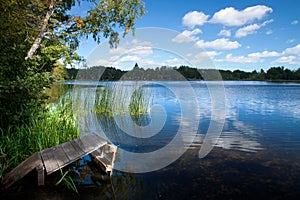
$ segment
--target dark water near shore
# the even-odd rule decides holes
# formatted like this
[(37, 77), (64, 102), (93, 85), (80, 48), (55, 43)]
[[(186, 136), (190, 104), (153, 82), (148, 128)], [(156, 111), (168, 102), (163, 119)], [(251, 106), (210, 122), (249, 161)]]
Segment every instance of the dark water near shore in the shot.
[[(69, 191), (51, 186), (51, 176), (49, 178), (46, 186), (41, 188), (23, 187), (19, 193), (5, 195), (7, 199), (17, 198), (30, 199), (256, 199), (260, 198), (269, 199), (299, 199), (300, 193), (300, 84), (286, 83), (251, 82), (224, 82), (225, 100), (224, 114), (225, 118), (224, 127), (212, 151), (205, 158), (199, 159), (199, 152), (209, 127), (212, 114), (211, 96), (204, 82), (190, 82), (197, 97), (199, 112), (189, 118), (189, 121), (199, 117), (198, 131), (190, 137), (195, 137), (194, 141), (182, 156), (174, 162), (163, 168), (155, 171), (144, 173), (129, 173), (115, 170), (112, 180), (102, 181), (98, 180), (99, 175), (96, 169), (87, 157), (77, 164), (77, 169), (81, 170), (81, 175), (78, 179), (80, 196), (75, 195)], [(153, 92), (153, 104), (160, 104), (165, 108), (166, 122), (157, 135), (147, 139), (140, 139), (137, 131), (137, 138), (128, 135), (118, 127), (114, 121), (107, 122), (100, 117), (97, 119), (108, 138), (121, 149), (137, 153), (146, 153), (161, 149), (173, 139), (181, 126), (182, 118), (179, 117), (182, 106), (171, 90), (159, 84), (149, 84), (145, 86), (151, 88)], [(135, 165), (124, 158), (121, 154), (117, 155), (116, 166), (120, 168), (125, 165)], [(187, 89), (179, 82), (171, 82), (172, 86), (183, 92)], [(191, 105), (188, 109), (194, 106), (189, 96), (185, 96), (181, 101)], [(144, 125), (148, 123), (146, 116)]]

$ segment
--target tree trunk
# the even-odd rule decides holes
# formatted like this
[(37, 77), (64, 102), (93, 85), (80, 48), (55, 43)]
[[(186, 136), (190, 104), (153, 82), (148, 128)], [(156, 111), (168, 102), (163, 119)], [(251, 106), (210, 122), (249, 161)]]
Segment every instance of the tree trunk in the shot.
[(28, 52), (26, 58), (25, 56), (25, 60), (30, 59), (32, 59), (34, 54), (39, 47), (41, 43), (44, 36), (44, 34), (46, 30), (49, 20), (52, 15), (54, 11), (54, 1), (51, 1), (50, 6), (49, 4), (49, 9), (46, 14), (43, 20), (42, 26), (39, 34), (37, 38), (36, 39)]

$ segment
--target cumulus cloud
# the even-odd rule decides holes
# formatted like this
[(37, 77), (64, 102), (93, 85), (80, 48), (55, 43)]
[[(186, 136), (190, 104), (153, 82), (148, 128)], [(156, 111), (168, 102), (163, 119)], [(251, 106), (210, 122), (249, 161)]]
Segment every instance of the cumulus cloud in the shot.
[(282, 54), (275, 51), (265, 51), (261, 52), (258, 52), (249, 54), (248, 57), (264, 58), (267, 57), (277, 57), (282, 55)]
[(261, 28), (258, 24), (251, 24), (253, 25), (249, 25), (245, 27), (238, 29), (235, 35), (235, 37), (239, 38), (247, 36), (247, 35), (256, 33), (256, 29), (257, 30)]
[(216, 56), (221, 55), (219, 54), (223, 54), (221, 52), (213, 51), (204, 51), (202, 52), (201, 52), (195, 55), (194, 59), (193, 60), (194, 63), (197, 63), (202, 61), (205, 60), (209, 59), (214, 60)]
[(295, 56), (285, 56), (281, 57), (274, 61), (273, 63), (278, 63), (293, 64), (300, 64), (299, 58), (298, 58)]
[(128, 62), (132, 61), (133, 62), (137, 62), (141, 60), (141, 57), (134, 55), (127, 55), (125, 56), (120, 58), (119, 61), (120, 62)]
[(219, 23), (228, 26), (241, 26), (252, 22), (255, 20), (259, 20), (266, 16), (267, 14), (272, 12), (273, 10), (272, 8), (262, 5), (258, 5), (250, 7), (249, 7), (243, 10), (236, 10), (236, 9), (232, 7), (228, 7), (223, 9), (219, 11), (214, 14), (210, 21), (212, 23)]
[(241, 56), (234, 56), (231, 54), (227, 54), (225, 58), (226, 59), (220, 59), (215, 61), (220, 62), (226, 62), (243, 63), (247, 63), (262, 62), (263, 60), (261, 58), (257, 57)]
[(256, 33), (258, 29), (259, 29), (265, 26), (269, 23), (273, 22), (273, 20), (268, 20), (261, 24), (252, 24), (239, 29), (237, 31), (235, 35), (235, 37), (239, 38), (244, 37), (248, 35)]
[(283, 54), (275, 51), (264, 51), (262, 52), (257, 52), (249, 54), (246, 56), (233, 56), (233, 54), (227, 54), (225, 58), (226, 59), (221, 59), (215, 60), (218, 62), (226, 62), (243, 63), (255, 63), (262, 62), (265, 60), (262, 58), (273, 57), (278, 57), (282, 55)]
[(191, 12), (186, 13), (182, 20), (182, 24), (188, 27), (193, 28), (198, 25), (200, 26), (207, 22), (207, 21), (209, 17), (209, 15), (207, 15), (202, 12), (195, 11), (191, 11)]
[(295, 20), (290, 23), (293, 25), (295, 25), (299, 23), (299, 21), (297, 20)]
[(230, 30), (222, 29), (218, 34), (219, 36), (223, 36), (230, 37), (231, 35), (231, 31)]
[(197, 34), (201, 34), (202, 32), (201, 30), (197, 28), (198, 29), (191, 30), (193, 31), (186, 30), (179, 34), (174, 38), (172, 40), (173, 42), (182, 43), (187, 42), (191, 42), (193, 40), (197, 40), (200, 38), (196, 37)]
[(197, 47), (202, 48), (208, 48), (218, 50), (227, 50), (236, 49), (242, 46), (241, 45), (239, 42), (235, 41), (231, 41), (227, 38), (220, 38), (222, 39), (217, 39), (213, 41), (209, 41), (199, 40), (196, 44)]
[(289, 54), (296, 55), (300, 56), (300, 44), (299, 44), (294, 47), (288, 48), (282, 53), (286, 54)]

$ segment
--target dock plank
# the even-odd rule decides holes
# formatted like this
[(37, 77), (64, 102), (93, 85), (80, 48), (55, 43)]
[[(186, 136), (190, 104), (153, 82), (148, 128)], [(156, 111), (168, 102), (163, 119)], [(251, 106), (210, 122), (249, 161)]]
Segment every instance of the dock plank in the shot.
[[(71, 141), (37, 152), (23, 162), (5, 176), (3, 184), (5, 189), (6, 188), (10, 187), (13, 183), (22, 178), (31, 171), (36, 168), (38, 172), (38, 184), (41, 185), (44, 183), (44, 175), (43, 170), (45, 169), (48, 175), (73, 162), (86, 155), (91, 153), (104, 146), (109, 143), (103, 138), (96, 134), (92, 133), (93, 134), (86, 135)], [(107, 167), (111, 166), (112, 163), (109, 164), (110, 161), (103, 160), (104, 165)]]
[(57, 160), (58, 160), (61, 167), (65, 166), (65, 164), (69, 163), (71, 160), (67, 156), (62, 146), (63, 145), (59, 145), (58, 147), (57, 145), (57, 151), (56, 149), (55, 156)]
[[(69, 159), (63, 149), (62, 145), (58, 145), (58, 146), (51, 148), (51, 152), (55, 159), (53, 159), (50, 169), (48, 166), (48, 168), (46, 167), (46, 170), (48, 175), (67, 165), (71, 162), (73, 161)], [(44, 165), (46, 166), (46, 164)]]
[(88, 136), (87, 138), (88, 142), (92, 145), (96, 147), (97, 146), (103, 146), (108, 143), (107, 142), (106, 140), (105, 140), (101, 137), (96, 134), (90, 134), (89, 138)]
[(87, 154), (91, 149), (91, 147), (88, 143), (86, 137), (81, 137), (83, 138), (79, 138), (73, 141), (83, 150), (84, 154)]
[(49, 148), (44, 150), (41, 153), (42, 158), (44, 163), (45, 168), (47, 172), (48, 175), (50, 173), (48, 172), (56, 171), (54, 170), (59, 168), (59, 166), (56, 159), (54, 154), (53, 152), (53, 148)]
[(72, 141), (64, 143), (61, 145), (65, 153), (69, 160), (73, 160), (74, 159), (74, 155), (73, 152), (77, 152), (71, 143), (73, 142)]
[(35, 153), (11, 171), (4, 177), (3, 187), (6, 189), (16, 182), (22, 178), (34, 169), (42, 165), (42, 161), (39, 152), (37, 152)]
[(71, 143), (78, 153), (80, 155), (85, 154), (85, 152), (79, 144), (77, 143), (78, 139), (71, 141)]

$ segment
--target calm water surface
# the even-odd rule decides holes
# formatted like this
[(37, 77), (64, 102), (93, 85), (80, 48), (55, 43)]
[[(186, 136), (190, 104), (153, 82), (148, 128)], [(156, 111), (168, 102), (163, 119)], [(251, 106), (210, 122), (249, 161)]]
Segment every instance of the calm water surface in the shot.
[[(136, 174), (123, 172), (116, 170), (112, 180), (107, 182), (97, 181), (98, 175), (88, 157), (76, 164), (82, 175), (76, 180), (83, 186), (79, 186), (80, 194), (79, 198), (68, 192), (44, 188), (27, 190), (22, 193), (23, 197), (34, 199), (46, 198), (51, 199), (149, 199), (255, 199), (259, 198), (286, 199), (295, 199), (300, 198), (300, 84), (286, 83), (251, 82), (233, 82), (224, 82), (226, 98), (225, 115), (225, 122), (223, 130), (213, 150), (204, 159), (199, 159), (198, 154), (210, 123), (211, 113), (211, 100), (205, 82), (190, 82), (196, 93), (199, 110), (198, 116), (191, 116), (190, 121), (196, 117), (200, 118), (197, 134), (190, 137), (195, 137), (194, 142), (178, 160), (164, 168), (153, 172)], [(171, 90), (158, 83), (144, 86), (151, 89), (153, 93), (153, 104), (159, 104), (163, 106), (167, 116), (165, 126), (154, 136), (147, 139), (137, 138), (124, 133), (113, 120), (106, 120), (102, 117), (98, 116), (99, 125), (110, 140), (124, 150), (138, 153), (149, 152), (162, 148), (169, 143), (176, 134), (180, 125), (180, 103)], [(130, 164), (121, 155), (117, 156), (116, 165)], [(182, 91), (186, 90), (180, 82), (171, 82)], [(144, 116), (143, 120), (138, 123), (146, 125), (149, 121), (149, 116)], [(184, 100), (187, 104), (191, 102), (188, 96)]]

